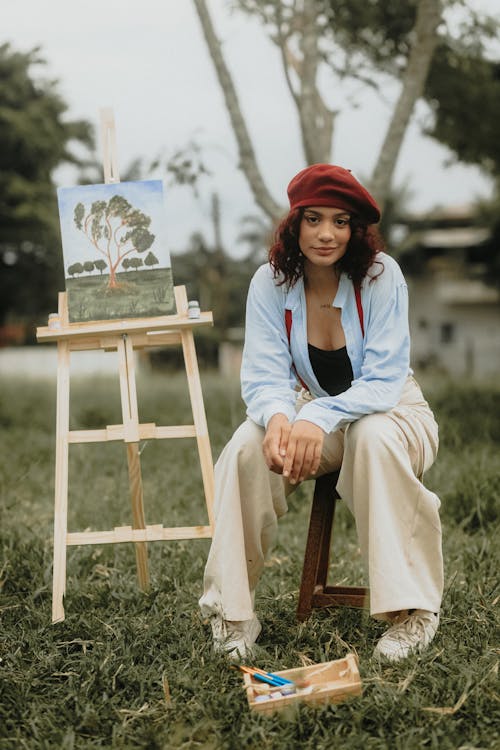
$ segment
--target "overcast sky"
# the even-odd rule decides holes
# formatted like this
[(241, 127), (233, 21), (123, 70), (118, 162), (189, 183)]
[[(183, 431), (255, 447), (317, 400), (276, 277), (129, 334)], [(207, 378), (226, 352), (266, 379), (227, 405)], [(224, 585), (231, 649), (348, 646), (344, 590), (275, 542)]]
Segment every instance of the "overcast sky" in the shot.
[[(123, 170), (137, 156), (151, 161), (160, 152), (169, 155), (195, 137), (205, 148), (205, 158), (214, 175), (204, 181), (198, 200), (185, 187), (168, 190), (166, 199), (169, 251), (174, 253), (186, 247), (191, 232), (201, 229), (209, 233), (210, 194), (216, 190), (221, 198), (223, 240), (230, 253), (241, 254), (237, 241), (239, 217), (258, 212), (244, 178), (237, 168), (237, 150), (220, 90), (191, 0), (87, 0), (83, 3), (60, 0), (1, 0), (0, 39), (23, 51), (41, 44), (50, 76), (59, 79), (59, 90), (70, 106), (68, 117), (89, 119), (98, 127), (100, 107), (111, 106), (115, 112), (119, 167)], [(296, 115), (288, 96), (278, 54), (256, 23), (228, 11), (226, 0), (208, 0), (235, 81), (262, 171), (276, 200), (285, 206), (287, 182), (304, 166)], [(421, 105), (407, 134), (396, 172), (396, 183), (408, 182), (413, 193), (410, 208), (423, 211), (436, 205), (460, 204), (490, 193), (492, 184), (476, 168), (449, 165), (451, 154), (421, 134), (417, 123), (426, 117), (426, 106)], [(385, 89), (384, 98), (374, 94), (364, 95), (357, 107), (349, 106), (347, 93), (329, 82), (328, 103), (340, 110), (331, 161), (351, 169), (361, 179), (369, 177), (383, 138), (397, 89)], [(476, 7), (498, 12), (498, 0), (475, 0)], [(72, 175), (67, 169), (56, 173), (59, 185), (72, 185)]]

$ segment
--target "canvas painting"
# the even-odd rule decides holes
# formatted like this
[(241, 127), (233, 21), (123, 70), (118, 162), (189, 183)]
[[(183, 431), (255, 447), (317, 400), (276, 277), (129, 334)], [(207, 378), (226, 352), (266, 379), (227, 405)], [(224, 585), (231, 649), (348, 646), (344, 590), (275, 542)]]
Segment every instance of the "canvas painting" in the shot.
[(163, 184), (161, 180), (142, 181), (78, 186), (58, 189), (58, 196), (65, 278), (70, 323), (112, 319), (148, 317), (172, 314), (176, 311), (170, 258), (166, 243)]

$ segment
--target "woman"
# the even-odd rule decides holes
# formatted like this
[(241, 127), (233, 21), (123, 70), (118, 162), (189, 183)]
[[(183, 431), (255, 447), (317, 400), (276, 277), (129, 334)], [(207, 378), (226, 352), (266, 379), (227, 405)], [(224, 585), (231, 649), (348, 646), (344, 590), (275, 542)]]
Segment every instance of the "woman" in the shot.
[(375, 648), (375, 654), (395, 661), (428, 646), (437, 630), (443, 583), (439, 500), (420, 480), (437, 455), (438, 427), (409, 366), (408, 296), (406, 283), (396, 262), (380, 250), (374, 225), (381, 216), (374, 199), (347, 169), (319, 163), (299, 172), (287, 187), (291, 210), (278, 229), (268, 262), (257, 270), (249, 288), (242, 370), (242, 393), (248, 416), (223, 451), (215, 467), (215, 531), (205, 572), (201, 612), (211, 619), (215, 647), (235, 657), (248, 657), (261, 629), (254, 608), (254, 592), (276, 532), (278, 518), (287, 511), (286, 496), (301, 481), (341, 468), (337, 490), (354, 515), (360, 547), (369, 577), (371, 615), (390, 624)]

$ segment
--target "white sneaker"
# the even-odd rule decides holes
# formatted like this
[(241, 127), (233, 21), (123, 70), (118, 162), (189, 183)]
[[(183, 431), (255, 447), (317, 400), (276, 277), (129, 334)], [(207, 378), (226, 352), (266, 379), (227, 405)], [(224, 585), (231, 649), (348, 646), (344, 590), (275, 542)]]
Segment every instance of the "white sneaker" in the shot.
[(240, 621), (227, 621), (218, 616), (212, 617), (211, 622), (212, 631), (214, 642), (214, 648), (216, 652), (226, 652), (229, 657), (236, 660), (240, 659), (243, 660), (251, 656), (253, 647), (258, 636), (261, 630), (261, 625), (257, 617), (254, 615), (253, 619)]
[(439, 625), (439, 615), (429, 611), (416, 609), (410, 614), (406, 611), (400, 614), (380, 639), (375, 648), (374, 655), (378, 657), (384, 657), (391, 661), (397, 661), (405, 658), (412, 652), (421, 651), (427, 647), (433, 639)]

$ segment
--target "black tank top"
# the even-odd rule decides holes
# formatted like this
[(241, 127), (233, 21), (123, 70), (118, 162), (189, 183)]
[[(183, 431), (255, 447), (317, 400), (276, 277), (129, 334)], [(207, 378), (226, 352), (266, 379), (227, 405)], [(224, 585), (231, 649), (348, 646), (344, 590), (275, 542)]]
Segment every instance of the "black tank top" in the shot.
[(335, 396), (347, 390), (351, 385), (354, 376), (351, 363), (345, 346), (336, 350), (322, 350), (308, 343), (309, 357), (313, 371), (321, 387), (330, 395)]

